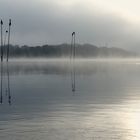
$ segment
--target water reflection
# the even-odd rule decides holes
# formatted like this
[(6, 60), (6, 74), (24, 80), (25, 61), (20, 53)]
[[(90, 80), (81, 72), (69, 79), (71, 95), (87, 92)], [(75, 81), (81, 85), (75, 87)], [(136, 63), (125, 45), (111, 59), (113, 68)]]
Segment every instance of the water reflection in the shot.
[[(9, 70), (9, 86), (14, 94), (14, 100), (12, 96), (12, 106), (4, 105), (0, 107), (0, 132), (0, 136), (4, 140), (15, 139), (26, 140), (24, 139), (32, 140), (30, 139), (53, 140), (55, 139), (60, 140), (69, 139), (76, 140), (89, 140), (93, 139), (98, 140), (110, 140), (114, 139), (125, 140), (139, 140), (139, 125), (140, 108), (139, 110), (140, 102), (140, 79), (139, 75), (140, 71), (140, 66), (138, 62), (130, 62), (86, 61), (75, 61), (76, 87), (76, 94), (73, 96), (70, 85), (71, 81), (70, 79), (71, 75), (71, 68), (69, 60), (60, 60), (22, 61), (10, 61), (9, 66), (3, 64), (3, 75), (7, 75), (7, 81), (8, 79), (8, 70)], [(6, 83), (7, 91), (7, 97), (11, 97), (10, 92), (8, 93), (8, 81)], [(10, 76), (13, 80), (10, 81)], [(3, 81), (3, 87), (5, 85)]]
[(3, 91), (4, 85), (6, 87), (5, 92), (7, 93), (5, 94), (8, 100), (8, 104), (11, 105), (11, 97), (10, 84), (10, 80), (9, 67), (9, 63), (7, 62), (8, 63), (1, 62), (1, 94), (0, 101), (1, 105), (3, 102), (3, 98), (4, 94)]
[[(56, 59), (54, 60), (42, 60), (38, 61), (34, 60), (23, 60), (19, 61), (11, 60), (12, 61), (8, 63), (9, 67), (10, 75), (33, 74), (52, 74), (63, 75), (67, 75), (71, 74), (72, 69), (72, 65), (70, 65), (69, 60), (70, 59), (64, 59), (60, 60)], [(123, 61), (112, 62), (106, 61), (97, 61), (75, 60), (74, 65), (75, 63), (75, 74), (78, 75), (82, 75), (86, 76), (91, 75), (95, 75), (98, 73), (111, 74), (112, 72), (116, 72), (118, 73), (126, 71), (139, 71), (140, 67), (140, 64), (139, 66), (137, 61), (137, 63), (133, 62), (128, 62), (130, 63)], [(6, 70), (5, 64), (3, 68), (3, 73), (4, 73), (8, 72)]]
[(1, 62), (1, 90), (0, 101), (1, 105), (3, 101), (3, 62)]
[(9, 63), (7, 61), (7, 87), (6, 91), (8, 96), (8, 102), (10, 106), (11, 104), (11, 96), (10, 85), (10, 81), (9, 68)]

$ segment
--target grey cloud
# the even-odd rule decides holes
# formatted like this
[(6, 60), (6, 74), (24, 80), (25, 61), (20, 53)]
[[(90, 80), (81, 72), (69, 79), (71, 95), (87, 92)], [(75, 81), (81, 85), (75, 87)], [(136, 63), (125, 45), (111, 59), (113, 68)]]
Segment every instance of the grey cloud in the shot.
[(90, 43), (98, 45), (103, 45), (109, 42), (110, 46), (127, 47), (131, 47), (132, 44), (137, 46), (139, 43), (138, 37), (140, 30), (129, 30), (132, 28), (131, 24), (120, 16), (112, 13), (113, 14), (106, 13), (95, 7), (91, 10), (86, 5), (79, 2), (72, 6), (67, 8), (59, 5), (53, 1), (51, 2), (48, 0), (40, 2), (37, 0), (0, 0), (0, 8), (1, 18), (3, 18), (5, 23), (11, 17), (13, 21), (12, 32), (12, 42), (16, 44), (20, 44), (35, 45), (46, 43), (52, 44), (63, 43), (70, 43), (71, 33), (74, 30), (77, 34), (77, 43)]

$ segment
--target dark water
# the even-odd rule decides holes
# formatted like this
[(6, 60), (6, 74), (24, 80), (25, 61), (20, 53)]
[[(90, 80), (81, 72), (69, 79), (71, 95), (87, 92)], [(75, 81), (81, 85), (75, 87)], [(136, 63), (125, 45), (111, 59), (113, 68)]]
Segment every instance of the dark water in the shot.
[(8, 85), (7, 66), (6, 62), (3, 65), (3, 79), (2, 83), (3, 97), (3, 102), (0, 106), (0, 139), (3, 140), (117, 140), (140, 140), (140, 60), (77, 60), (75, 66), (76, 80), (75, 78), (76, 86), (76, 91), (72, 93), (71, 84), (71, 69), (69, 60), (59, 60), (55, 59), (51, 60), (34, 60), (11, 60), (8, 65), (10, 94), (11, 98), (11, 104), (9, 106), (7, 89)]

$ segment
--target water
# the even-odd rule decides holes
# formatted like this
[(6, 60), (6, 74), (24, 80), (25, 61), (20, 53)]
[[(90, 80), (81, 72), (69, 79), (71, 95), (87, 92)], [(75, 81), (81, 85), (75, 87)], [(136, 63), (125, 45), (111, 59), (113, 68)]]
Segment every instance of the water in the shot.
[(86, 60), (77, 60), (75, 65), (76, 83), (75, 92), (72, 92), (71, 85), (71, 71), (70, 62), (67, 60), (57, 60), (59, 59), (45, 60), (41, 59), (37, 60), (24, 60), (11, 60), (8, 67), (9, 73), (9, 82), (11, 98), (11, 106), (8, 102), (8, 96), (5, 89), (7, 89), (7, 66), (4, 62), (3, 69), (3, 104), (0, 105), (0, 139), (5, 140), (139, 140), (140, 138), (140, 60)]

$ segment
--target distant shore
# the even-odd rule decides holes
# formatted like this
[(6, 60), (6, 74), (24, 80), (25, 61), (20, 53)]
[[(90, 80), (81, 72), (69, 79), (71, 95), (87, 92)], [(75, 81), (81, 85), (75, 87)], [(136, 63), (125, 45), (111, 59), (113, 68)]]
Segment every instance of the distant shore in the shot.
[[(34, 57), (36, 58), (41, 57), (45, 58), (50, 58), (54, 57), (59, 58), (70, 57), (71, 53), (71, 45), (69, 44), (62, 44), (58, 45), (52, 45), (34, 46), (26, 46), (28, 45), (21, 46), (15, 45), (10, 45), (10, 54), (9, 54), (11, 58), (14, 57), (14, 58), (25, 57), (30, 58)], [(138, 54), (137, 53), (122, 49), (123, 48), (109, 47), (98, 47), (94, 45), (88, 44), (76, 44), (75, 50), (76, 52), (76, 57), (79, 58), (116, 58), (121, 57), (119, 58), (139, 57), (140, 55)], [(6, 48), (4, 51), (6, 55)]]

